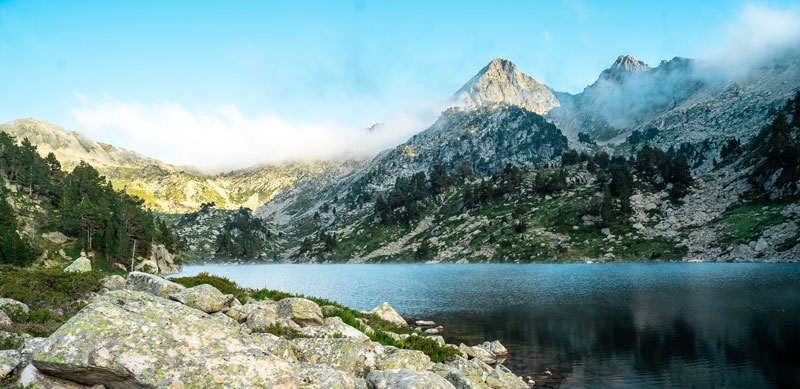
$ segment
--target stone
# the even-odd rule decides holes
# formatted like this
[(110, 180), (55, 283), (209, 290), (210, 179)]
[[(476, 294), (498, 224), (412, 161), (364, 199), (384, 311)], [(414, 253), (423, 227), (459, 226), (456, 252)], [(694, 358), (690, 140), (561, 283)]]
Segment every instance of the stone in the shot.
[(60, 232), (56, 231), (52, 232), (49, 232), (42, 234), (42, 237), (56, 244), (62, 244), (66, 243), (69, 239), (67, 236)]
[(763, 251), (767, 248), (767, 244), (766, 240), (762, 237), (760, 238), (759, 238), (755, 246), (755, 251), (759, 252)]
[(489, 366), (478, 359), (468, 360), (460, 356), (455, 356), (455, 357), (443, 363), (445, 367), (458, 370), (470, 377), (477, 377), (477, 381), (483, 382), (488, 375), (493, 369)]
[(433, 335), (431, 336), (426, 336), (427, 338), (432, 339), (436, 342), (438, 346), (443, 347), (447, 344), (446, 343), (443, 337), (439, 335)]
[(122, 276), (116, 275), (109, 275), (111, 276), (104, 277), (101, 281), (104, 288), (110, 291), (120, 290), (124, 289), (126, 284), (126, 280)]
[(238, 322), (242, 323), (246, 320), (248, 315), (252, 312), (259, 309), (266, 309), (273, 312), (277, 317), (277, 303), (271, 300), (259, 301), (253, 300), (243, 305), (233, 306), (224, 313)]
[(8, 298), (0, 298), (0, 311), (2, 311), (13, 321), (18, 321), (16, 322), (27, 320), (29, 313), (29, 307), (25, 304), (16, 300)]
[(167, 298), (171, 295), (186, 289), (184, 286), (155, 275), (136, 271), (129, 274), (125, 287), (128, 290), (139, 291), (149, 293), (158, 297)]
[(1, 311), (0, 312), (0, 324), (5, 325), (12, 324), (12, 321), (5, 312)]
[(471, 348), (475, 354), (475, 358), (483, 362), (488, 365), (495, 365), (497, 362), (497, 357), (489, 350), (479, 346), (472, 346)]
[(470, 359), (475, 357), (475, 353), (474, 352), (470, 347), (465, 345), (464, 343), (459, 343), (458, 348), (463, 358)]
[(604, 228), (602, 228), (601, 231), (602, 234), (607, 236), (611, 234), (610, 229), (606, 227)]
[(5, 377), (13, 373), (17, 368), (23, 361), (22, 355), (16, 350), (0, 350), (0, 377)]
[(258, 333), (254, 334), (251, 334), (250, 337), (253, 343), (286, 361), (295, 362), (299, 361), (294, 351), (294, 346), (292, 342), (282, 337), (267, 333)]
[(71, 381), (65, 380), (48, 375), (42, 373), (31, 364), (29, 363), (24, 368), (20, 374), (20, 378), (18, 382), (22, 387), (40, 389), (84, 389), (88, 387)]
[(423, 331), (423, 333), (426, 335), (437, 335), (441, 332), (436, 328), (428, 328)]
[(149, 258), (145, 258), (137, 257), (137, 262), (135, 265), (135, 271), (140, 271), (145, 273), (154, 274), (159, 274), (158, 267), (158, 263), (154, 260)]
[(407, 369), (394, 369), (390, 370), (376, 370), (370, 371), (366, 378), (369, 388), (374, 389), (415, 389), (419, 388), (434, 389), (454, 389), (455, 387), (444, 378), (434, 373), (427, 371), (418, 371)]
[(81, 273), (86, 272), (90, 272), (92, 269), (91, 265), (91, 261), (86, 257), (82, 256), (77, 259), (64, 269), (63, 271), (68, 272), (77, 272)]
[(245, 327), (252, 332), (264, 332), (269, 330), (269, 328), (275, 325), (282, 325), (286, 324), (287, 320), (282, 321), (278, 314), (278, 308), (277, 304), (245, 304), (245, 307), (249, 305), (253, 306), (254, 309), (250, 310), (245, 318), (244, 323)]
[(488, 387), (480, 376), (469, 376), (457, 369), (451, 369), (438, 373), (442, 376), (457, 389), (488, 389)]
[(416, 326), (421, 327), (433, 327), (436, 325), (434, 321), (422, 320), (417, 320), (415, 323)]
[(296, 387), (305, 385), (350, 388), (355, 386), (353, 379), (344, 373), (325, 366), (315, 366), (287, 361), (263, 348), (248, 335), (215, 320), (209, 320), (207, 314), (179, 303), (142, 292), (123, 290), (106, 293), (80, 311), (51, 335), (39, 351), (34, 355), (33, 364), (42, 373), (88, 385), (102, 384), (111, 389), (149, 387), (207, 387), (211, 382), (236, 388), (277, 386)]
[(370, 342), (366, 342), (343, 338), (307, 338), (294, 340), (300, 361), (315, 364), (323, 364), (337, 370), (343, 371), (355, 377), (366, 377), (367, 373), (374, 368), (376, 361), (375, 349)]
[(304, 335), (311, 337), (327, 337), (340, 336), (345, 338), (354, 339), (362, 341), (366, 341), (370, 338), (365, 334), (352, 326), (345, 324), (340, 317), (335, 316), (324, 319), (324, 325), (320, 326), (308, 326), (299, 329), (299, 332)]
[(645, 211), (649, 211), (657, 209), (657, 205), (653, 203), (646, 203), (648, 204), (644, 205), (644, 209)]
[(502, 368), (498, 367), (493, 370), (486, 379), (486, 382), (489, 387), (495, 389), (528, 389), (529, 387), (522, 378)]
[(379, 358), (376, 364), (376, 368), (380, 370), (403, 369), (407, 369), (419, 371), (427, 370), (430, 367), (431, 363), (430, 357), (421, 351), (392, 348), (386, 352), (383, 356)]
[(182, 269), (181, 265), (175, 263), (174, 257), (166, 248), (163, 244), (151, 244), (151, 251), (150, 262), (155, 263), (158, 270), (158, 273), (163, 275), (179, 273)]
[(286, 318), (296, 323), (302, 327), (305, 327), (314, 324), (323, 325), (323, 316), (320, 307), (315, 303), (309, 300), (302, 298), (286, 298), (278, 301), (278, 312), (281, 317)]
[(178, 292), (169, 296), (169, 298), (180, 303), (207, 313), (213, 313), (218, 312), (224, 308), (229, 302), (228, 298), (216, 288), (208, 284), (201, 284)]
[(237, 321), (221, 312), (216, 312), (210, 315), (210, 316), (216, 320), (217, 320), (226, 325), (231, 326), (238, 326), (239, 324)]
[(370, 311), (368, 312), (375, 315), (384, 320), (388, 321), (396, 325), (407, 327), (408, 325), (406, 321), (387, 303), (389, 302), (384, 302)]

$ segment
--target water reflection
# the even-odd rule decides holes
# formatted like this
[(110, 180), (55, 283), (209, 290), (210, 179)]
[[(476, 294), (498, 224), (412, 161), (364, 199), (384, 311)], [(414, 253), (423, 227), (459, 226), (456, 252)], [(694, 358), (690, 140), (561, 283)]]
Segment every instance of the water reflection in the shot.
[[(369, 309), (387, 300), (404, 316), (434, 320), (443, 325), (448, 342), (473, 344), (499, 338), (511, 352), (506, 365), (519, 374), (535, 376), (539, 387), (757, 387), (800, 387), (800, 278), (800, 266), (760, 264), (619, 264), (607, 265), (281, 265), (187, 267), (187, 275), (203, 271), (224, 275), (248, 287), (265, 287), (329, 298), (357, 309)], [(546, 368), (552, 369), (552, 378), (539, 375)]]

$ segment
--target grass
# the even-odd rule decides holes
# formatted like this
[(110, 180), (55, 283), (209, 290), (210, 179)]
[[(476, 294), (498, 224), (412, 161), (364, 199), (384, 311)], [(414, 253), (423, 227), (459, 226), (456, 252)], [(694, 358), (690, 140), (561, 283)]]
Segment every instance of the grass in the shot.
[(232, 294), (242, 303), (245, 301), (249, 294), (247, 290), (240, 287), (234, 282), (224, 277), (212, 275), (206, 272), (202, 272), (195, 276), (189, 277), (184, 277), (170, 278), (170, 280), (189, 288), (204, 284), (208, 284), (215, 287), (224, 294)]
[(742, 244), (751, 241), (767, 228), (784, 222), (788, 219), (780, 213), (788, 204), (757, 199), (746, 203), (739, 204), (727, 210), (723, 215), (721, 221), (727, 225), (727, 236), (724, 241), (729, 244)]
[(0, 295), (25, 303), (30, 309), (30, 315), (4, 327), (6, 331), (17, 333), (22, 332), (37, 336), (47, 336), (86, 305), (83, 301), (92, 293), (99, 293), (102, 287), (101, 280), (104, 275), (95, 271), (84, 273), (67, 273), (57, 269), (4, 267), (0, 273)]

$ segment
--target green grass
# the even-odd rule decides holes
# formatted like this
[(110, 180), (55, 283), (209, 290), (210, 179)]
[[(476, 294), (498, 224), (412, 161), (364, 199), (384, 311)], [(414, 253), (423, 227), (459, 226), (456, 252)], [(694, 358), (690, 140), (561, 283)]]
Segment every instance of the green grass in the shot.
[(195, 276), (189, 277), (184, 277), (170, 278), (171, 281), (178, 283), (188, 288), (204, 284), (208, 284), (216, 288), (224, 294), (232, 294), (241, 302), (245, 302), (245, 301), (249, 294), (247, 290), (240, 287), (234, 282), (224, 277), (212, 275), (206, 272), (202, 272)]
[(739, 204), (727, 210), (722, 216), (720, 221), (726, 224), (727, 234), (723, 242), (730, 244), (742, 244), (754, 240), (764, 230), (772, 226), (785, 222), (787, 218), (779, 213), (786, 207), (786, 203), (773, 202), (757, 199), (746, 203)]

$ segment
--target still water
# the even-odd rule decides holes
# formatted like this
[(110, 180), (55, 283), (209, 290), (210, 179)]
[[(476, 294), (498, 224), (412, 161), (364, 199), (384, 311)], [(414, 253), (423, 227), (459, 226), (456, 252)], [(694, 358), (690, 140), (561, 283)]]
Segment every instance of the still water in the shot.
[[(444, 326), (447, 342), (473, 344), (498, 338), (511, 352), (505, 364), (519, 375), (532, 375), (540, 387), (691, 387), (702, 388), (727, 387), (800, 387), (800, 264), (658, 264), (516, 264), (426, 265), (220, 265), (186, 266), (182, 275), (193, 275), (203, 271), (230, 278), (243, 286), (274, 289), (327, 298), (359, 310), (368, 310), (386, 300), (405, 318), (430, 319)], [(548, 367), (553, 377), (540, 375)]]

